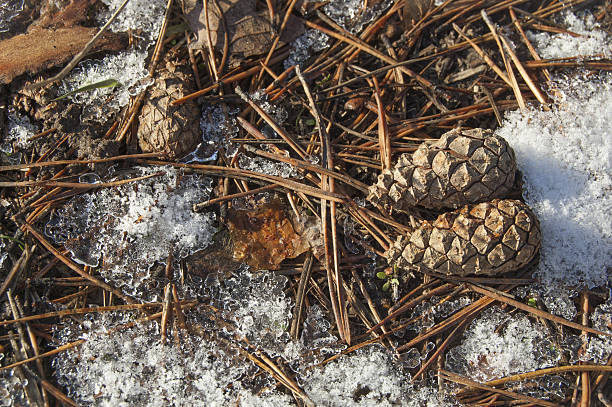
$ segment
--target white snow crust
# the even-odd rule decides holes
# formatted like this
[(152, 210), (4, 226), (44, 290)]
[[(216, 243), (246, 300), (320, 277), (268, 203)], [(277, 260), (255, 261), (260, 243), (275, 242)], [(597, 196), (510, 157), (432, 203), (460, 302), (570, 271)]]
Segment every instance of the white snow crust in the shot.
[(515, 111), (507, 114), (502, 127), (497, 130), (496, 134), (506, 139), (515, 151), (519, 168), (523, 174), (525, 200), (535, 212), (541, 223), (543, 245), (540, 263), (536, 275), (545, 284), (555, 283), (576, 286), (584, 285), (590, 287), (600, 286), (608, 282), (612, 260), (612, 152), (612, 75), (603, 73), (598, 75), (559, 77), (551, 87), (557, 91), (554, 95), (555, 103), (548, 112), (533, 107), (523, 112)]
[(528, 38), (534, 45), (542, 58), (551, 59), (577, 57), (583, 57), (599, 55), (605, 58), (609, 58), (612, 54), (612, 45), (608, 39), (607, 34), (603, 31), (598, 29), (598, 26), (593, 15), (588, 13), (578, 15), (569, 10), (561, 14), (558, 19), (560, 23), (573, 33), (580, 34), (580, 37), (576, 37), (569, 34), (563, 34), (553, 35), (543, 32), (539, 32), (527, 31)]
[[(141, 32), (145, 39), (149, 41), (155, 40), (162, 25), (167, 1), (163, 0), (130, 0), (123, 10), (119, 14), (114, 22), (110, 25), (109, 30), (116, 32), (123, 32), (132, 31)], [(125, 0), (101, 0), (109, 8), (98, 13), (97, 19), (101, 25), (107, 22), (110, 17), (123, 2)]]
[(204, 213), (193, 213), (192, 205), (209, 198), (211, 180), (192, 175), (182, 175), (180, 171), (171, 167), (144, 168), (140, 166), (131, 177), (151, 175), (161, 171), (162, 175), (113, 188), (104, 188), (88, 194), (83, 194), (72, 200), (57, 212), (47, 224), (45, 232), (57, 242), (62, 243), (71, 253), (73, 260), (96, 268), (104, 260), (100, 272), (104, 278), (128, 294), (138, 298), (152, 300), (161, 295), (161, 287), (157, 287), (159, 278), (150, 269), (155, 262), (164, 263), (170, 254), (177, 260), (205, 247), (212, 241), (215, 230), (212, 224), (215, 215)]
[(496, 307), (487, 310), (472, 323), (464, 334), (464, 339), (462, 343), (448, 352), (446, 359), (446, 368), (474, 380), (482, 382), (518, 373), (554, 366), (561, 356), (558, 350), (554, 346), (545, 329), (540, 323), (532, 321), (522, 314), (511, 315)]

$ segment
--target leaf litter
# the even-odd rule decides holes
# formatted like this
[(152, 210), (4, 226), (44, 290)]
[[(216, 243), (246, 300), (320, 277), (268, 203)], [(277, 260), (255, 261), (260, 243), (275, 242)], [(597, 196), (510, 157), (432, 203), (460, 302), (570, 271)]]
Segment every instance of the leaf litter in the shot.
[[(81, 174), (79, 184), (96, 184), (150, 175), (149, 179), (82, 193), (57, 205), (47, 223), (46, 234), (74, 260), (139, 301), (161, 301), (165, 283), (174, 282), (180, 298), (195, 299), (200, 303), (179, 310), (171, 299), (171, 327), (165, 327), (165, 320), (132, 324), (141, 315), (129, 312), (97, 313), (62, 320), (54, 327), (55, 346), (84, 338), (88, 341), (53, 358), (56, 382), (74, 400), (85, 405), (180, 405), (184, 404), (297, 405), (289, 390), (293, 379), (305, 393), (305, 401), (320, 405), (459, 405), (453, 386), (434, 387), (434, 371), (412, 383), (411, 378), (444, 346), (439, 337), (405, 346), (480, 302), (458, 285), (456, 291), (440, 290), (442, 294), (428, 297), (428, 288), (419, 292), (413, 276), (399, 275), (376, 262), (374, 251), (360, 246), (375, 244), (375, 231), (356, 210), (351, 235), (368, 234), (351, 249), (350, 261), (340, 263), (344, 275), (354, 274), (345, 288), (349, 298), (352, 329), (364, 333), (357, 325), (371, 326), (379, 317), (362, 304), (374, 301), (379, 312), (397, 310), (374, 276), (379, 270), (427, 297), (411, 307), (408, 314), (377, 331), (385, 335), (383, 346), (360, 344), (345, 355), (346, 344), (339, 342), (324, 274), (315, 265), (304, 305), (296, 302), (299, 279), (306, 277), (307, 265), (275, 254), (271, 259), (247, 245), (245, 249), (258, 263), (199, 276), (186, 274), (187, 262), (213, 243), (220, 226), (214, 214), (193, 212), (192, 205), (209, 199), (218, 192), (210, 179), (168, 166), (134, 167), (128, 171), (125, 164), (112, 167), (109, 175)], [(606, 286), (610, 257), (609, 210), (605, 192), (610, 190), (608, 101), (609, 74), (556, 74), (546, 87), (554, 103), (548, 111), (535, 106), (523, 111), (508, 111), (496, 133), (503, 136), (515, 150), (523, 178), (526, 202), (535, 210), (543, 226), (543, 251), (535, 272), (541, 284), (520, 287), (511, 293), (525, 302), (545, 305), (546, 310), (572, 320), (577, 316), (578, 289), (589, 287), (596, 305), (588, 317), (592, 327), (610, 333), (610, 305), (598, 288)], [(581, 360), (603, 365), (609, 361), (610, 338), (594, 334), (585, 339), (570, 332), (559, 338), (558, 331), (521, 312), (510, 312), (494, 307), (478, 315), (443, 353), (447, 370), (481, 381)], [(266, 175), (307, 182), (293, 165), (251, 156), (252, 149), (238, 150), (230, 140), (238, 134), (237, 111), (200, 100), (202, 140), (198, 150), (181, 161), (194, 163), (233, 160), (238, 167)], [(578, 46), (581, 57), (609, 52), (601, 44), (607, 37), (594, 26), (592, 17), (563, 15), (564, 22), (590, 40), (572, 43), (567, 35), (528, 34), (543, 57), (574, 57)], [(113, 61), (119, 82), (126, 83), (120, 73), (136, 79), (125, 94), (111, 96), (111, 110), (93, 111), (101, 105), (90, 98), (79, 103), (93, 106), (83, 116), (96, 119), (119, 112), (133, 96), (142, 93), (139, 81), (147, 77), (143, 47), (131, 67)], [(543, 399), (565, 398), (574, 379), (568, 375), (551, 375), (541, 380), (519, 384), (511, 390)], [(322, 10), (345, 28), (357, 34), (362, 28), (350, 28), (355, 16), (367, 15), (360, 5), (330, 1)], [(135, 27), (140, 38), (150, 42), (163, 8), (143, 17), (126, 13), (127, 22), (115, 24), (118, 31)], [(16, 403), (23, 399), (18, 376), (2, 372), (0, 390)], [(271, 216), (275, 224), (280, 211), (263, 206), (253, 211), (259, 215), (239, 222), (260, 223)], [(340, 163), (337, 170), (366, 181), (368, 173)], [(362, 154), (345, 154), (338, 162), (361, 160), (371, 166), (380, 164)], [(288, 330), (301, 307), (306, 318), (297, 321), (302, 335), (292, 337)], [(258, 122), (258, 129), (270, 140), (281, 141), (275, 132)], [(58, 302), (52, 307), (69, 312), (78, 304)], [(345, 127), (356, 117), (342, 111), (339, 119)], [(231, 240), (259, 241), (265, 239), (256, 233)], [(93, 63), (80, 71), (84, 79), (95, 74)], [(273, 105), (293, 117), (295, 105)], [(284, 248), (285, 236), (274, 244), (263, 245), (265, 249)], [(417, 143), (403, 143), (393, 147), (409, 151)], [(308, 40), (319, 45), (331, 40), (313, 36)], [(182, 312), (190, 331), (179, 328)], [(109, 93), (94, 96), (107, 105)], [(429, 107), (441, 105), (434, 93)], [(302, 229), (311, 217), (301, 213)], [(583, 17), (588, 21), (583, 32), (578, 25)], [(45, 296), (35, 307), (49, 306)], [(368, 267), (349, 268), (363, 260)], [(280, 115), (275, 121), (292, 128)], [(83, 304), (99, 299), (82, 296)], [(363, 130), (362, 136), (373, 138), (377, 135)], [(275, 273), (259, 268), (281, 268)], [(44, 295), (56, 295), (49, 286)], [(220, 220), (228, 221), (222, 207)], [(374, 209), (365, 203), (361, 211)], [(276, 152), (267, 144), (266, 153)], [(240, 206), (234, 198), (229, 206)], [(266, 231), (278, 237), (274, 228)], [(389, 325), (396, 331), (387, 335)], [(275, 360), (268, 363), (262, 354)], [(342, 212), (343, 219), (354, 219)]]

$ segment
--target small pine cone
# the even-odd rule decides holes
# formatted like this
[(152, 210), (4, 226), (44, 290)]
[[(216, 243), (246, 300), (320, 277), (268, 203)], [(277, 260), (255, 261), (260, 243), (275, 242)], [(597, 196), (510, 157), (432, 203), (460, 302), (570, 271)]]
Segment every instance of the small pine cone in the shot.
[[(433, 222), (425, 221), (409, 236), (401, 237), (388, 252), (387, 259), (402, 268), (411, 266), (421, 270), (433, 271), (447, 275), (465, 276), (470, 274), (489, 275), (497, 275), (521, 268), (529, 263), (535, 256), (540, 248), (541, 238), (539, 223), (532, 211), (524, 203), (514, 200), (495, 200), (474, 205), (467, 205), (458, 210), (442, 214)], [(401, 249), (401, 256), (397, 255)]]
[(393, 169), (383, 171), (376, 184), (370, 187), (368, 199), (372, 202), (401, 211), (417, 206), (436, 210), (450, 208), (455, 209), (467, 204), (482, 202), (503, 197), (512, 189), (514, 183), (516, 168), (514, 152), (504, 139), (493, 134), (490, 130), (477, 129), (469, 130), (455, 129), (446, 133), (438, 140), (421, 144), (413, 154), (402, 154)]
[(193, 92), (187, 75), (177, 70), (169, 64), (168, 69), (161, 72), (160, 76), (155, 80), (147, 102), (143, 105), (140, 115), (137, 135), (139, 146), (143, 152), (166, 152), (170, 159), (181, 158), (196, 148), (202, 137), (199, 123), (200, 111), (196, 104), (189, 103), (173, 106), (169, 103), (175, 100)]

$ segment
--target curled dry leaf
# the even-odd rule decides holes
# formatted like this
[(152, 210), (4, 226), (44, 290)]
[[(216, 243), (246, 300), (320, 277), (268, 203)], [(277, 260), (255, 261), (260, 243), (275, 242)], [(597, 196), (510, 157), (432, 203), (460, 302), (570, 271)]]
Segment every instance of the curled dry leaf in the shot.
[[(236, 65), (246, 58), (255, 55), (267, 53), (273, 41), (278, 27), (273, 27), (270, 21), (267, 9), (256, 10), (256, 0), (206, 0), (207, 4), (211, 43), (217, 51), (222, 52), (225, 45), (226, 27), (229, 44), (229, 60), (230, 66)], [(206, 18), (202, 0), (185, 0), (184, 10), (186, 18), (197, 37), (192, 46), (196, 48), (208, 47), (208, 43)], [(292, 15), (288, 21), (281, 37), (280, 46), (293, 40), (303, 33), (304, 29), (302, 20)]]
[(411, 28), (432, 8), (434, 4), (434, 0), (404, 0), (403, 14), (404, 22), (406, 28)]
[(228, 211), (228, 226), (233, 246), (233, 256), (235, 260), (243, 262), (255, 269), (277, 270), (284, 259), (297, 257), (309, 249), (308, 242), (296, 233), (292, 224), (280, 201), (274, 199), (272, 202), (264, 204), (253, 210), (238, 210), (232, 209)]

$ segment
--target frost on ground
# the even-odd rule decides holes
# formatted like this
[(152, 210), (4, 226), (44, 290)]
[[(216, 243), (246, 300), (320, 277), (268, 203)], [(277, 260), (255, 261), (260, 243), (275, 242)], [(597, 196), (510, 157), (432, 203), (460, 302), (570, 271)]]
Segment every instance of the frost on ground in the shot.
[(557, 283), (562, 285), (596, 287), (608, 283), (612, 257), (612, 192), (612, 76), (607, 72), (596, 75), (558, 77), (548, 86), (553, 92), (554, 103), (549, 111), (531, 108), (523, 112), (515, 111), (507, 114), (502, 127), (495, 132), (506, 139), (515, 150), (519, 168), (523, 171), (525, 200), (536, 213), (541, 223), (542, 235), (541, 259), (536, 274), (543, 284)]
[[(214, 216), (206, 213), (193, 213), (192, 205), (209, 198), (211, 180), (192, 175), (182, 175), (180, 171), (171, 167), (153, 168), (139, 167), (129, 178), (156, 174), (152, 178), (112, 188), (104, 188), (88, 194), (83, 194), (72, 200), (53, 215), (45, 229), (46, 234), (67, 248), (76, 262), (93, 267), (100, 265), (100, 273), (109, 283), (118, 287), (128, 294), (138, 298), (152, 300), (161, 295), (162, 277), (156, 274), (152, 267), (155, 262), (165, 262), (171, 253), (175, 261), (207, 246), (211, 241), (215, 230), (212, 224)], [(179, 267), (172, 267), (176, 274)]]
[(29, 138), (36, 134), (38, 130), (36, 126), (30, 122), (28, 116), (23, 116), (11, 109), (10, 108), (8, 115), (7, 135), (0, 144), (0, 151), (6, 154), (12, 154), (16, 149), (19, 150), (27, 147)]
[(221, 406), (234, 405), (239, 400), (248, 400), (247, 406), (278, 406), (290, 404), (290, 398), (270, 388), (258, 394), (241, 383), (244, 377), (251, 377), (257, 372), (252, 364), (231, 350), (222, 350), (217, 342), (195, 336), (184, 337), (180, 346), (172, 344), (162, 345), (157, 323), (148, 322), (107, 334), (112, 327), (130, 320), (123, 314), (118, 321), (112, 321), (111, 317), (89, 317), (84, 325), (88, 326), (88, 332), (77, 332), (81, 327), (67, 328), (58, 334), (65, 340), (75, 336), (88, 340), (83, 345), (62, 353), (54, 359), (53, 365), (58, 382), (68, 390), (68, 395), (83, 406), (181, 406), (192, 405)]
[(62, 95), (88, 85), (111, 79), (118, 81), (118, 86), (99, 88), (70, 95), (69, 99), (73, 102), (83, 106), (82, 121), (98, 121), (110, 114), (117, 112), (120, 108), (127, 105), (131, 97), (135, 96), (142, 92), (153, 83), (152, 79), (148, 76), (148, 72), (145, 68), (146, 51), (133, 50), (119, 53), (115, 55), (108, 55), (100, 60), (88, 60), (80, 63), (76, 69), (63, 81), (59, 94)]
[(612, 45), (608, 40), (607, 35), (604, 31), (598, 30), (598, 26), (593, 15), (589, 13), (579, 16), (570, 11), (565, 11), (557, 20), (570, 31), (581, 36), (576, 37), (569, 34), (551, 35), (547, 33), (527, 31), (528, 37), (535, 45), (541, 57), (549, 59), (574, 57), (576, 56), (583, 57), (599, 55), (604, 58), (609, 58), (612, 54)]
[[(124, 32), (133, 31), (137, 35), (142, 35), (146, 40), (151, 41), (155, 40), (163, 22), (167, 1), (163, 0), (130, 0), (115, 20), (109, 27), (111, 31), (118, 32)], [(102, 11), (97, 15), (97, 19), (101, 26), (105, 24), (124, 1), (125, 0), (103, 0), (102, 2), (109, 7)]]
[(0, 0), (0, 33), (8, 31), (11, 20), (18, 16), (23, 9), (24, 4), (24, 0)]
[(310, 370), (301, 380), (303, 388), (317, 406), (375, 406), (379, 407), (390, 406), (450, 406), (459, 405), (454, 400), (443, 393), (425, 386), (416, 388), (410, 384), (410, 374), (402, 372), (402, 367), (398, 366), (392, 355), (382, 347), (373, 345), (343, 356), (323, 366)]
[(450, 370), (480, 382), (485, 382), (490, 380), (515, 374), (553, 366), (557, 363), (561, 355), (555, 347), (545, 328), (538, 322), (533, 322), (523, 314), (509, 314), (496, 307), (487, 310), (472, 323), (464, 334), (464, 339), (462, 343), (448, 352), (446, 359), (446, 368)]

